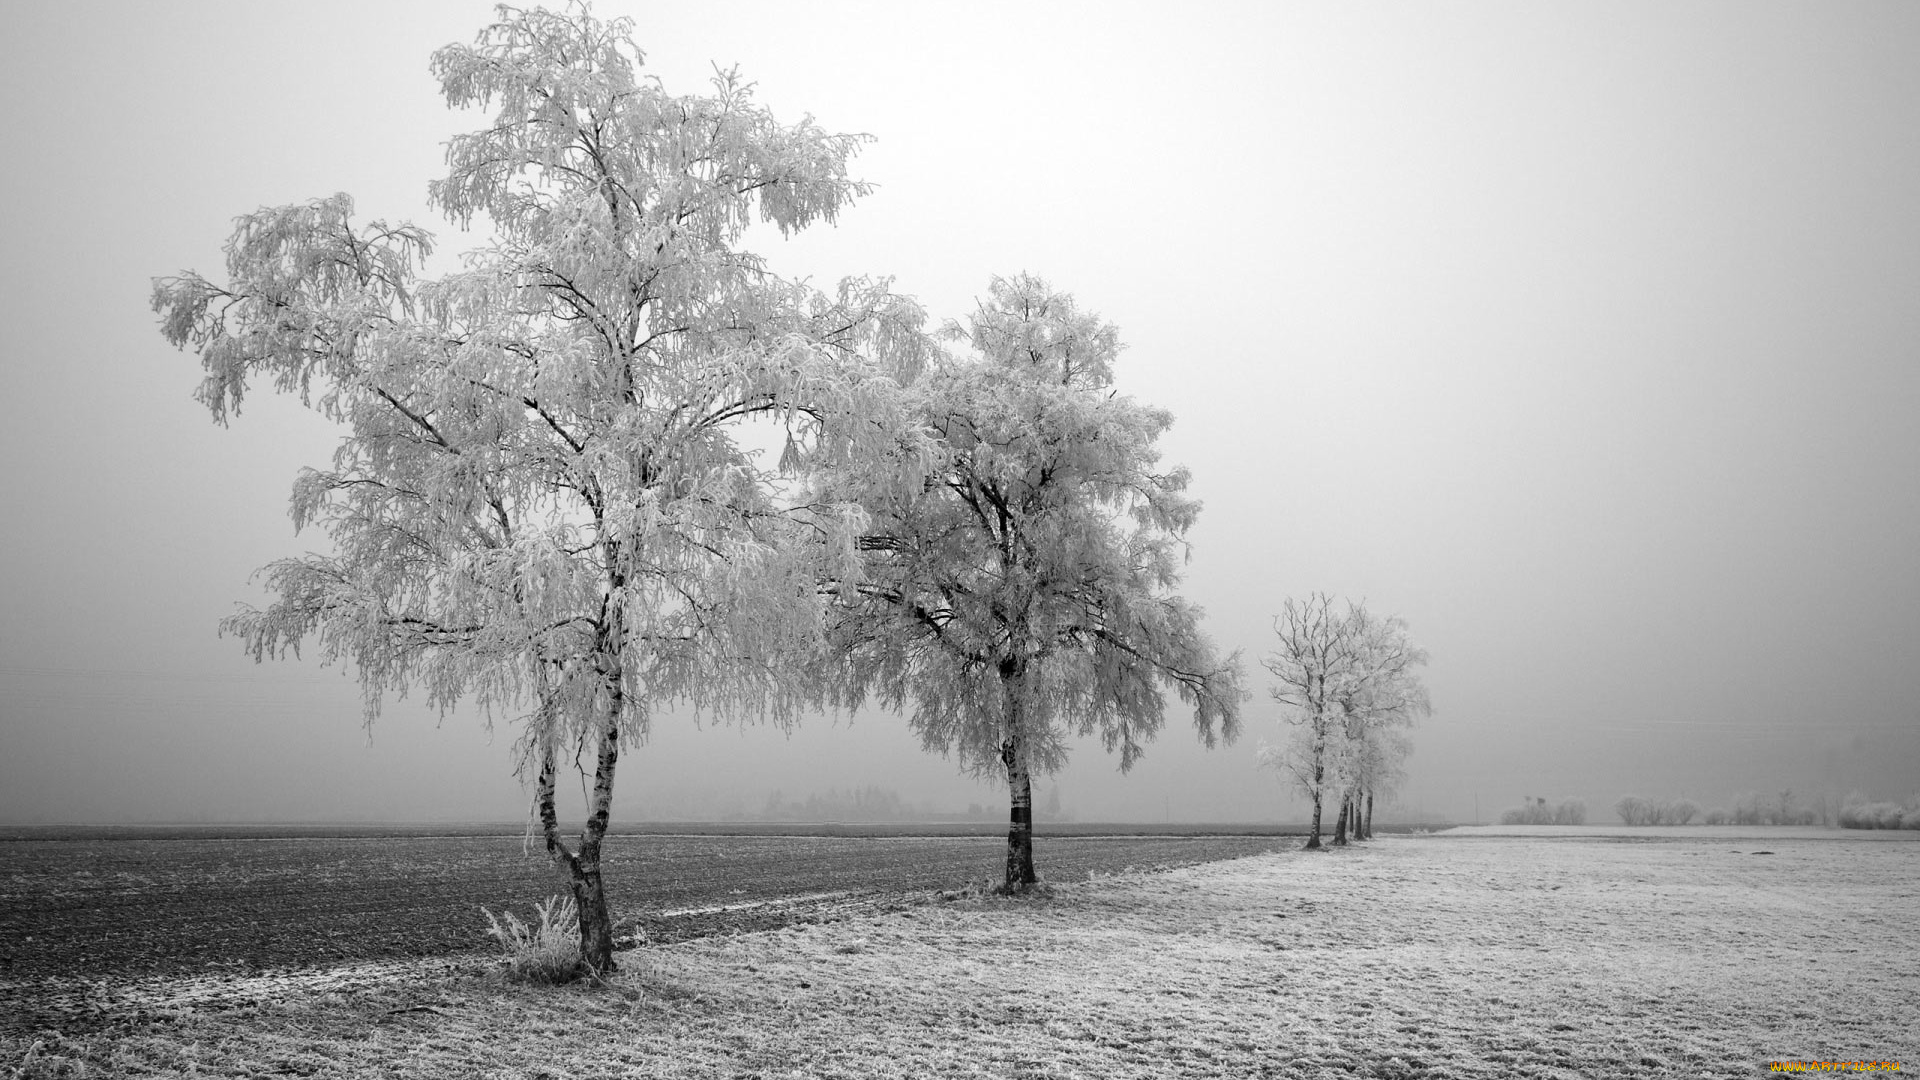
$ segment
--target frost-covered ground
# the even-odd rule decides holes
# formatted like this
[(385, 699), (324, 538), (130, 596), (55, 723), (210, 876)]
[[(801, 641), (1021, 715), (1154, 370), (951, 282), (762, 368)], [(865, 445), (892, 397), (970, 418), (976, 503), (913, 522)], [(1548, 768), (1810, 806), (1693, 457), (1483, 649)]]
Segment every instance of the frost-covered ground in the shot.
[(1920, 847), (1759, 830), (1756, 836), (1676, 836), (1664, 829), (1658, 839), (1468, 836), (1389, 838), (1326, 854), (1297, 852), (1056, 886), (1050, 898), (933, 903), (907, 911), (623, 953), (624, 970), (606, 987), (532, 988), (503, 984), (495, 974), (442, 966), (342, 988), (296, 988), (253, 1007), (212, 1011), (162, 1001), (106, 1030), (65, 1036), (8, 1037), (0, 1066), (49, 1077), (84, 1061), (93, 1075), (560, 1076), (1086, 1076), (1725, 1076), (1765, 1073), (1768, 1060), (1920, 1060)]
[(1635, 826), (1616, 824), (1612, 825), (1485, 825), (1452, 827), (1439, 834), (1452, 837), (1562, 837), (1596, 839), (1606, 838), (1687, 841), (1712, 840), (1809, 840), (1905, 842), (1920, 841), (1920, 830), (1838, 829), (1814, 826), (1714, 826), (1698, 825), (1676, 826)]

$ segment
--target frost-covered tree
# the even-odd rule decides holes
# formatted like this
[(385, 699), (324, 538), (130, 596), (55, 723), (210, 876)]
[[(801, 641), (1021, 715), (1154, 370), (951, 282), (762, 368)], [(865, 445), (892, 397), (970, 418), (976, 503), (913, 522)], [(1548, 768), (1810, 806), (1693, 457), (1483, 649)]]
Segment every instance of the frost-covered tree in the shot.
[(1307, 848), (1319, 848), (1325, 800), (1332, 795), (1339, 804), (1335, 843), (1345, 843), (1349, 823), (1363, 817), (1362, 832), (1369, 831), (1373, 791), (1392, 782), (1406, 749), (1394, 731), (1431, 712), (1425, 689), (1414, 669), (1426, 663), (1426, 653), (1411, 644), (1404, 621), (1396, 617), (1379, 619), (1351, 601), (1339, 606), (1327, 595), (1315, 592), (1304, 601), (1288, 600), (1272, 624), (1279, 644), (1262, 662), (1277, 681), (1268, 689), (1293, 731), (1284, 745), (1261, 748), (1261, 764), (1281, 772), (1310, 799), (1314, 810)]
[(1207, 745), (1237, 736), (1241, 698), (1236, 657), (1220, 658), (1200, 627), (1201, 610), (1174, 593), (1199, 504), (1186, 494), (1187, 470), (1161, 468), (1155, 441), (1173, 422), (1170, 414), (1113, 392), (1112, 366), (1120, 348), (1116, 329), (1033, 277), (996, 279), (966, 327), (949, 323), (945, 334), (972, 354), (935, 363), (909, 390), (917, 417), (943, 449), (932, 476), (915, 490), (884, 483), (860, 493), (872, 521), (865, 581), (839, 621), (839, 642), (848, 657), (848, 698), (855, 703), (871, 694), (893, 708), (910, 708), (910, 722), (927, 748), (953, 754), (975, 774), (1005, 776), (1011, 801), (1005, 888), (1015, 892), (1034, 884), (1031, 784), (1034, 772), (1050, 773), (1065, 762), (1069, 736), (1098, 734), (1126, 771), (1162, 726), (1168, 689), (1193, 709), (1195, 729)]
[[(370, 724), (386, 694), (417, 690), (443, 711), (463, 699), (525, 720), (517, 748), (549, 853), (566, 874), (578, 907), (584, 965), (596, 972), (612, 967), (612, 934), (600, 863), (620, 753), (644, 738), (655, 711), (669, 705), (785, 720), (820, 691), (794, 657), (820, 645), (823, 578), (852, 579), (865, 518), (858, 508), (784, 501), (782, 479), (749, 449), (769, 429), (785, 438), (784, 467), (817, 472), (868, 459), (910, 460), (916, 437), (902, 422), (896, 384), (874, 357), (918, 340), (919, 312), (873, 285), (851, 281), (831, 300), (776, 277), (737, 241), (756, 216), (786, 232), (829, 220), (867, 189), (846, 173), (861, 138), (776, 121), (733, 73), (721, 73), (706, 96), (672, 96), (644, 75), (628, 21), (505, 8), (474, 44), (443, 47), (431, 61), (449, 107), (491, 110), (486, 126), (452, 140), (429, 200), (461, 227), (483, 216), (493, 234), (454, 274), (421, 280), (431, 237), (415, 226), (358, 221), (346, 195), (246, 214), (228, 244), (224, 284), (190, 273), (156, 281), (152, 300), (169, 341), (198, 352), (206, 374), (197, 395), (223, 425), (260, 383), (298, 397), (346, 430), (331, 466), (303, 472), (291, 501), (295, 526), (321, 525), (332, 553), (278, 561), (264, 572), (272, 604), (224, 620), (258, 660), (316, 641), (321, 658), (356, 668)], [(555, 774), (567, 757), (593, 764), (588, 816), (576, 843), (561, 837), (555, 806)]]
[(1261, 762), (1292, 780), (1313, 805), (1308, 849), (1319, 849), (1324, 806), (1328, 791), (1337, 790), (1338, 756), (1342, 749), (1339, 698), (1343, 685), (1350, 681), (1359, 661), (1352, 605), (1345, 612), (1336, 610), (1330, 597), (1316, 592), (1303, 602), (1289, 598), (1272, 624), (1279, 645), (1261, 661), (1278, 682), (1269, 687), (1270, 697), (1282, 706), (1282, 720), (1294, 727), (1286, 742), (1278, 747), (1262, 746)]
[[(1432, 712), (1428, 694), (1416, 670), (1427, 662), (1427, 652), (1412, 645), (1405, 622), (1397, 616), (1378, 618), (1361, 606), (1352, 607), (1351, 616), (1355, 621), (1359, 663), (1354, 675), (1338, 693), (1344, 738), (1345, 818), (1350, 831), (1357, 839), (1370, 836), (1371, 804), (1379, 787), (1397, 782), (1401, 763), (1411, 750), (1401, 731)], [(1337, 829), (1336, 842), (1343, 842)]]

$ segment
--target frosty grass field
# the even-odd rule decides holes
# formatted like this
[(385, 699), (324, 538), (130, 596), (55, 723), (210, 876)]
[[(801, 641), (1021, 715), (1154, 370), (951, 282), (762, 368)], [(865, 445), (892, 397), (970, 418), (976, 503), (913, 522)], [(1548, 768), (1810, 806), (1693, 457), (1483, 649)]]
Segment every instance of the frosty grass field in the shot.
[(65, 1030), (3, 1030), (0, 1063), (14, 1077), (90, 1075), (517, 1077), (1322, 1076), (1736, 1076), (1767, 1072), (1769, 1061), (1920, 1061), (1920, 843), (1825, 829), (1459, 830), (1427, 837), (1387, 837), (1327, 854), (1291, 850), (1170, 870), (1054, 880), (1049, 895), (1017, 901), (972, 895), (824, 922), (657, 945), (621, 954), (622, 970), (606, 985), (545, 988), (506, 983), (489, 960), (414, 959), (362, 967), (356, 979), (291, 981), (244, 1004), (195, 1005), (191, 977), (147, 978), (148, 995), (113, 1023)]

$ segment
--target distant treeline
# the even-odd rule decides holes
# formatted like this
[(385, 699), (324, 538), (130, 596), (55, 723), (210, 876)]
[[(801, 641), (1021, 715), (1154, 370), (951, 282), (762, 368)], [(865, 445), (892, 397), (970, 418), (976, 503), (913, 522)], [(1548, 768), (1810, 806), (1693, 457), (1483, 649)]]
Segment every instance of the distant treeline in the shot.
[[(1920, 828), (1920, 800), (1910, 799), (1905, 805), (1885, 802), (1870, 803), (1857, 791), (1842, 800), (1823, 792), (1803, 801), (1789, 788), (1771, 796), (1748, 792), (1737, 797), (1731, 809), (1716, 807), (1706, 810), (1702, 819), (1705, 825), (1760, 825), (1865, 828)], [(1630, 795), (1622, 797), (1615, 808), (1622, 821), (1634, 825), (1685, 825), (1701, 814), (1700, 808), (1689, 799), (1647, 799)]]
[[(905, 801), (895, 790), (875, 785), (868, 785), (844, 792), (831, 788), (824, 793), (810, 793), (803, 799), (790, 799), (780, 790), (771, 791), (756, 820), (821, 822), (844, 821), (881, 822), (936, 822), (1001, 820), (1005, 818), (1006, 810), (972, 803), (964, 811), (936, 808), (926, 803), (916, 804)], [(1036, 799), (1035, 814), (1036, 819), (1058, 822), (1073, 821), (1074, 816), (1061, 810), (1057, 788), (1052, 788), (1043, 799)]]
[(1816, 794), (1803, 803), (1790, 788), (1775, 795), (1745, 794), (1737, 798), (1731, 811), (1717, 808), (1707, 811), (1706, 824), (1775, 825), (1865, 827), (1885, 827), (1872, 824), (1860, 824), (1858, 809), (1867, 806), (1892, 806), (1897, 811), (1901, 808), (1890, 804), (1869, 804), (1865, 796), (1855, 791), (1843, 799), (1824, 793)]
[[(1822, 793), (1803, 801), (1789, 788), (1771, 796), (1748, 792), (1737, 797), (1731, 809), (1716, 807), (1704, 810), (1690, 798), (1647, 798), (1637, 795), (1623, 795), (1613, 807), (1621, 822), (1637, 826), (1682, 826), (1699, 819), (1706, 825), (1765, 825), (1814, 826), (1877, 829), (1920, 829), (1920, 795), (1901, 803), (1869, 801), (1857, 791), (1842, 799)], [(1499, 820), (1501, 825), (1585, 825), (1588, 808), (1580, 798), (1566, 798), (1551, 804), (1545, 797), (1523, 796), (1522, 806), (1502, 811)]]

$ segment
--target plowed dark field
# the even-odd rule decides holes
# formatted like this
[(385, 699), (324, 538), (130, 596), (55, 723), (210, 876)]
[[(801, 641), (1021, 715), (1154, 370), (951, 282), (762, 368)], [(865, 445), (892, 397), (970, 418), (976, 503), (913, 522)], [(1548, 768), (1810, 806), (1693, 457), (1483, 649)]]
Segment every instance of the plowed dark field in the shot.
[[(224, 835), (81, 831), (65, 837), (22, 835), (0, 840), (0, 1012), (12, 1012), (52, 983), (180, 974), (317, 967), (372, 960), (449, 956), (492, 949), (481, 906), (529, 913), (533, 902), (564, 890), (559, 873), (518, 835)], [(607, 839), (604, 867), (616, 918), (651, 942), (663, 942), (921, 902), (935, 892), (996, 880), (1004, 860), (1004, 836), (614, 835)], [(1035, 852), (1043, 877), (1062, 882), (1125, 869), (1171, 866), (1267, 852), (1290, 841), (1271, 835), (1040, 837)]]

